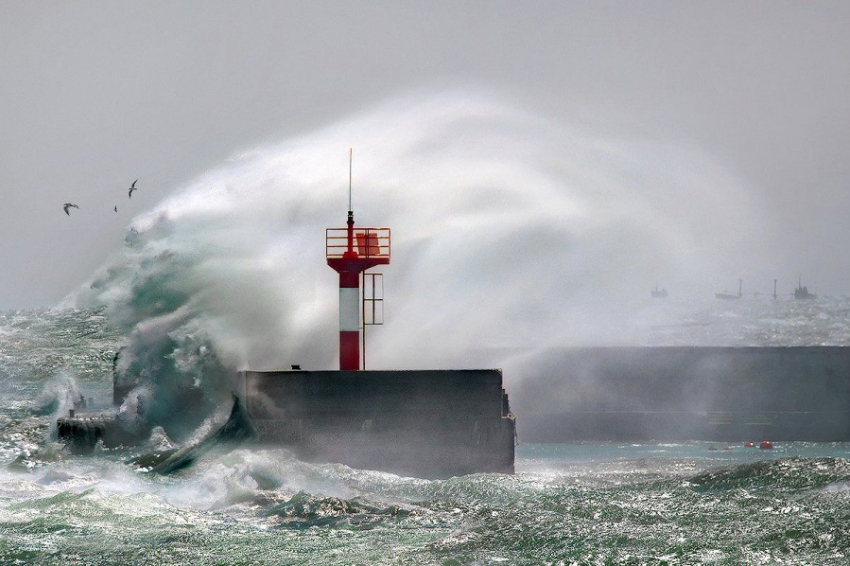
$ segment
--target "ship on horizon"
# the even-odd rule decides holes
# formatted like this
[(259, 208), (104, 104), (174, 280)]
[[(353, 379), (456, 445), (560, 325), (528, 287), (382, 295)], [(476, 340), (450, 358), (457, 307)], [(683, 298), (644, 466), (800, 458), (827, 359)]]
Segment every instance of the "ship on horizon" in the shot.
[(809, 292), (806, 286), (803, 286), (801, 280), (801, 275), (798, 280), (798, 285), (795, 289), (794, 294), (794, 299), (813, 299), (817, 298), (817, 295)]
[(740, 299), (742, 296), (742, 279), (739, 279), (739, 290), (737, 294), (732, 294), (725, 290), (721, 293), (715, 293), (715, 296), (717, 299), (730, 300)]

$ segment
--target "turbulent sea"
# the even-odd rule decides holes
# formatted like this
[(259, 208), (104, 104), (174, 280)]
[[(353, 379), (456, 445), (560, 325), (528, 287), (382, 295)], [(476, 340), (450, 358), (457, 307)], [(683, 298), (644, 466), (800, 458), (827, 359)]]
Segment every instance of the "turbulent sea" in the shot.
[[(123, 241), (97, 272), (53, 310), (0, 312), (0, 564), (489, 565), (590, 564), (847, 564), (850, 560), (850, 444), (781, 443), (774, 450), (712, 445), (704, 438), (674, 444), (523, 444), (523, 420), (535, 407), (514, 402), (519, 438), (515, 475), (475, 475), (432, 481), (299, 460), (286, 450), (245, 445), (207, 450), (190, 465), (167, 475), (154, 472), (138, 457), (193, 445), (233, 403), (229, 387), (237, 369), (333, 368), (338, 340), (338, 277), (326, 266), (323, 228), (345, 225), (347, 196), (359, 226), (392, 227), (392, 265), (386, 267), (386, 325), (368, 329), (370, 369), (502, 368), (509, 395), (560, 347), (592, 345), (796, 346), (850, 344), (850, 300), (838, 297), (796, 302), (788, 296), (802, 269), (814, 280), (825, 278), (775, 242), (756, 192), (710, 157), (685, 144), (601, 136), (472, 93), (448, 92), (405, 96), (317, 131), (235, 155), (132, 218)], [(117, 413), (124, 424), (151, 432), (139, 446), (74, 457), (56, 442), (56, 419), (84, 399), (89, 411), (112, 409), (112, 370), (134, 388)], [(744, 300), (714, 301), (716, 292), (738, 276), (747, 277)], [(96, 219), (88, 206), (65, 218), (70, 230), (89, 230)], [(180, 400), (186, 390), (201, 392), (195, 421)], [(351, 140), (356, 140), (353, 201), (346, 194)], [(672, 289), (663, 302), (648, 297), (653, 283)], [(773, 278), (783, 285), (779, 301), (769, 300)], [(87, 253), (70, 244), (63, 253)], [(777, 264), (795, 271), (775, 273)]]
[[(0, 316), (0, 564), (603, 564), (847, 564), (850, 559), (850, 444), (781, 443), (771, 451), (735, 446), (716, 448), (701, 440), (677, 443), (518, 445), (515, 475), (485, 474), (431, 481), (336, 465), (304, 463), (285, 450), (245, 445), (204, 454), (192, 467), (164, 476), (130, 463), (135, 449), (72, 457), (56, 442), (53, 422), (81, 395), (97, 409), (110, 406), (113, 355), (126, 339), (104, 309), (11, 312)], [(846, 344), (846, 299), (807, 302), (742, 301), (733, 305), (708, 303), (679, 326), (715, 329), (732, 341), (794, 343), (801, 332), (823, 344)], [(671, 325), (656, 323), (652, 341), (664, 341)]]

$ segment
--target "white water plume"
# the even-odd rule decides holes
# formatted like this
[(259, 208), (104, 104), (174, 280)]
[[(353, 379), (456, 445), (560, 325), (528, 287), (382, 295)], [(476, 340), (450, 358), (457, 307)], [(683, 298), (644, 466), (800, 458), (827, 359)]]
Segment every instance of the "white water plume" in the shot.
[(642, 140), (595, 137), (576, 127), (552, 122), (485, 97), (458, 92), (401, 98), (316, 132), (242, 153), (181, 189), (152, 210), (134, 220), (126, 248), (74, 297), (76, 306), (110, 303), (113, 317), (141, 337), (159, 321), (175, 343), (180, 332), (210, 343), (228, 368), (272, 369), (299, 363), (306, 369), (335, 369), (338, 343), (337, 274), (325, 264), (324, 228), (345, 226), (348, 197), (348, 149), (354, 146), (353, 205), (357, 227), (387, 226), (392, 229), (392, 264), (385, 267), (385, 326), (368, 328), (368, 363), (371, 368), (419, 368), (482, 365), (471, 352), (485, 348), (558, 346), (633, 342), (633, 319), (647, 308), (649, 288), (659, 281), (692, 290), (715, 283), (716, 272), (737, 274), (743, 241), (759, 230), (758, 207), (739, 180), (694, 149)]
[(67, 415), (69, 410), (75, 408), (76, 403), (80, 402), (82, 398), (77, 382), (69, 372), (65, 371), (61, 371), (54, 376), (50, 381), (46, 383), (43, 390), (36, 401), (36, 411), (43, 414), (52, 413), (54, 418)]

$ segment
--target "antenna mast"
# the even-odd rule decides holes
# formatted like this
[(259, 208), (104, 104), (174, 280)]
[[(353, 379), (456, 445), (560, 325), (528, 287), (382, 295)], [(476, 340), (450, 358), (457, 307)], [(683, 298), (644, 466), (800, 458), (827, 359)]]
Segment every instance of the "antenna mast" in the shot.
[(349, 205), (348, 209), (350, 216), (353, 210), (352, 205), (352, 178), (353, 156), (353, 148), (350, 148), (350, 156), (349, 179)]

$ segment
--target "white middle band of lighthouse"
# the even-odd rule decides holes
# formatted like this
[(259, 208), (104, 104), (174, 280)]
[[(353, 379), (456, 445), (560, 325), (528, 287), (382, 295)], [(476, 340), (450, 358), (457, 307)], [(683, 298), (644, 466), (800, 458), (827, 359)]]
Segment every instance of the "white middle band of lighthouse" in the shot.
[(340, 331), (359, 331), (360, 315), (359, 288), (339, 288), (339, 307)]

